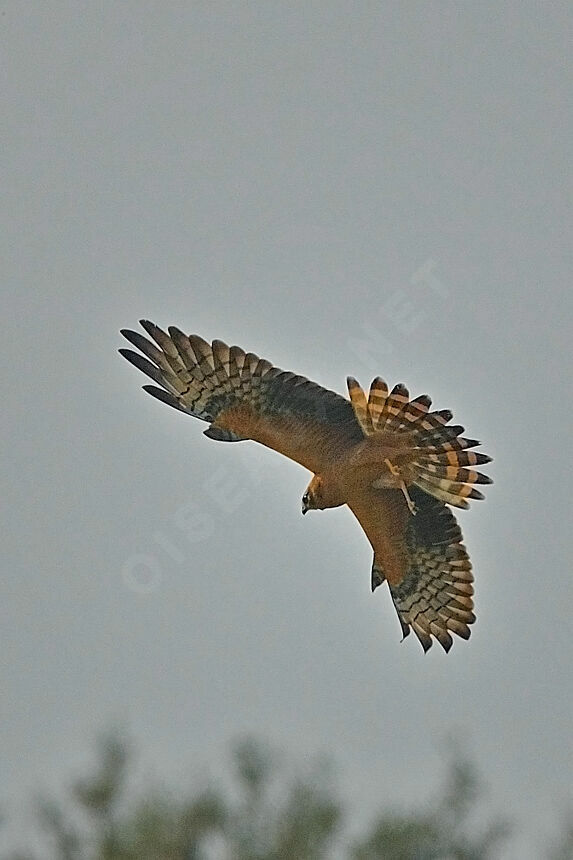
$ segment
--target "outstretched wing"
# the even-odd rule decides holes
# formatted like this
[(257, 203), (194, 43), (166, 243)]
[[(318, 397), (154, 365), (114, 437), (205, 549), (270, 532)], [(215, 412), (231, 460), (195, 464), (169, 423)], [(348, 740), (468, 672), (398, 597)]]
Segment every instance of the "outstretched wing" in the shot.
[(255, 440), (289, 457), (313, 472), (321, 472), (350, 447), (363, 439), (363, 434), (347, 399), (301, 376), (280, 370), (264, 359), (218, 340), (208, 343), (196, 335), (186, 335), (175, 327), (170, 327), (167, 334), (150, 321), (141, 320), (141, 324), (153, 341), (134, 331), (122, 330), (124, 337), (140, 351), (120, 349), (122, 355), (160, 386), (145, 385), (144, 390), (172, 407), (210, 423), (205, 435), (220, 441)]
[(379, 475), (366, 486), (358, 487), (348, 502), (373, 546), (372, 591), (386, 579), (405, 636), (413, 629), (426, 652), (436, 638), (447, 652), (452, 644), (451, 632), (468, 640), (473, 621), (473, 576), (460, 529), (452, 512), (444, 503), (467, 509), (469, 499), (484, 499), (474, 485), (491, 483), (489, 476), (466, 467), (490, 463), (490, 456), (471, 450), (481, 443), (462, 437), (464, 427), (448, 425), (453, 416), (449, 410), (429, 411), (431, 400), (426, 394), (411, 400), (408, 391), (401, 383), (390, 390), (382, 378), (376, 377), (367, 396), (353, 377), (348, 379), (349, 393), (357, 420), (370, 444), (361, 450), (361, 463), (379, 468)]
[[(467, 640), (470, 636), (470, 625), (476, 620), (473, 611), (473, 578), (470, 561), (463, 543), (462, 533), (451, 510), (438, 500), (414, 487), (410, 491), (417, 510), (416, 515), (408, 517), (401, 535), (396, 534), (404, 563), (401, 577), (397, 575), (391, 557), (387, 562), (382, 551), (375, 551), (372, 573), (372, 591), (386, 579), (405, 637), (412, 628), (426, 652), (431, 647), (434, 636), (447, 652), (452, 644), (451, 632)], [(371, 531), (384, 528), (384, 524), (374, 525), (375, 513), (367, 524)], [(403, 500), (396, 496), (395, 503), (398, 507), (404, 506)]]

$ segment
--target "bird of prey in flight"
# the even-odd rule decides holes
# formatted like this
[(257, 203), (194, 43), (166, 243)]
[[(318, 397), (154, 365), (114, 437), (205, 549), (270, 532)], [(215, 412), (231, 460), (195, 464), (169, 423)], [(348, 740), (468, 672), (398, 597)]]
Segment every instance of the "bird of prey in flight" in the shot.
[(280, 369), (256, 355), (214, 339), (211, 343), (170, 326), (167, 334), (150, 321), (140, 321), (151, 340), (132, 330), (122, 330), (123, 336), (140, 351), (121, 349), (121, 354), (156, 383), (143, 388), (162, 402), (209, 423), (204, 435), (219, 441), (254, 440), (287, 456), (314, 474), (302, 498), (302, 512), (347, 505), (358, 520), (373, 549), (372, 591), (386, 580), (405, 637), (412, 629), (426, 652), (435, 638), (447, 652), (452, 644), (452, 633), (468, 640), (473, 621), (473, 576), (462, 533), (449, 506), (468, 508), (468, 499), (484, 498), (474, 485), (492, 483), (490, 478), (471, 467), (489, 462), (491, 458), (474, 450), (480, 443), (462, 436), (464, 427), (450, 424), (452, 413), (448, 410), (430, 411), (431, 401), (426, 394), (411, 400), (407, 389), (401, 383), (389, 390), (382, 378), (375, 378), (367, 394), (351, 376), (347, 381), (350, 400), (301, 376)]

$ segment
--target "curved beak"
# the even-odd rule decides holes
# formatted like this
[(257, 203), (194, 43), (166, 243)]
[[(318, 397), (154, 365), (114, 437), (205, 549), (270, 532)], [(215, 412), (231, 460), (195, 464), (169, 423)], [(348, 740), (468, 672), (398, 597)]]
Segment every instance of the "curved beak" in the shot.
[(303, 500), (302, 505), (302, 514), (304, 515), (307, 513), (308, 509), (308, 508), (305, 502)]

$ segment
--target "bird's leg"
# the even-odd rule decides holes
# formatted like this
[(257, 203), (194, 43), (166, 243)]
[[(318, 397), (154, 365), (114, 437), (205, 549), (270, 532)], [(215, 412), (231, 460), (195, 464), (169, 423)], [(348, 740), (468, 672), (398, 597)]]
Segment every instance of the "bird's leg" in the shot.
[(417, 511), (415, 504), (410, 497), (405, 483), (402, 480), (400, 487), (404, 495), (407, 504), (411, 514), (415, 515)]
[(393, 476), (401, 479), (399, 485), (405, 498), (409, 510), (412, 515), (416, 515), (416, 507), (409, 494), (405, 482), (401, 478), (401, 473), (399, 467), (395, 466), (387, 457), (384, 461)]
[(399, 467), (395, 466), (388, 458), (385, 458), (384, 462), (387, 466), (389, 470), (394, 477), (400, 477), (401, 473)]

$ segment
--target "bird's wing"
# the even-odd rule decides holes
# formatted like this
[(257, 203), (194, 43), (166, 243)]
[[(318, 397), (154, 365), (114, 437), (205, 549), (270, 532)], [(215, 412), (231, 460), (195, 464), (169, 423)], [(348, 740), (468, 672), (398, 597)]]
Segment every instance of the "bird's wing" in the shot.
[(208, 343), (196, 335), (186, 335), (174, 327), (170, 327), (167, 334), (151, 322), (142, 320), (141, 324), (152, 340), (135, 331), (121, 330), (127, 340), (139, 350), (121, 349), (122, 355), (161, 387), (144, 385), (146, 391), (172, 407), (211, 423), (205, 435), (221, 441), (255, 440), (287, 456), (314, 472), (321, 472), (350, 447), (364, 438), (349, 400), (303, 377), (275, 368), (271, 363), (235, 346), (230, 347), (218, 340)]
[(365, 490), (363, 501), (356, 500), (351, 507), (373, 545), (375, 552), (372, 570), (372, 591), (386, 579), (405, 636), (413, 629), (426, 652), (431, 646), (434, 636), (447, 652), (452, 644), (451, 632), (467, 640), (470, 635), (469, 625), (475, 621), (473, 610), (473, 578), (470, 561), (464, 545), (461, 530), (452, 512), (446, 505), (416, 487), (409, 490), (417, 512), (412, 516), (402, 495), (394, 490)]

